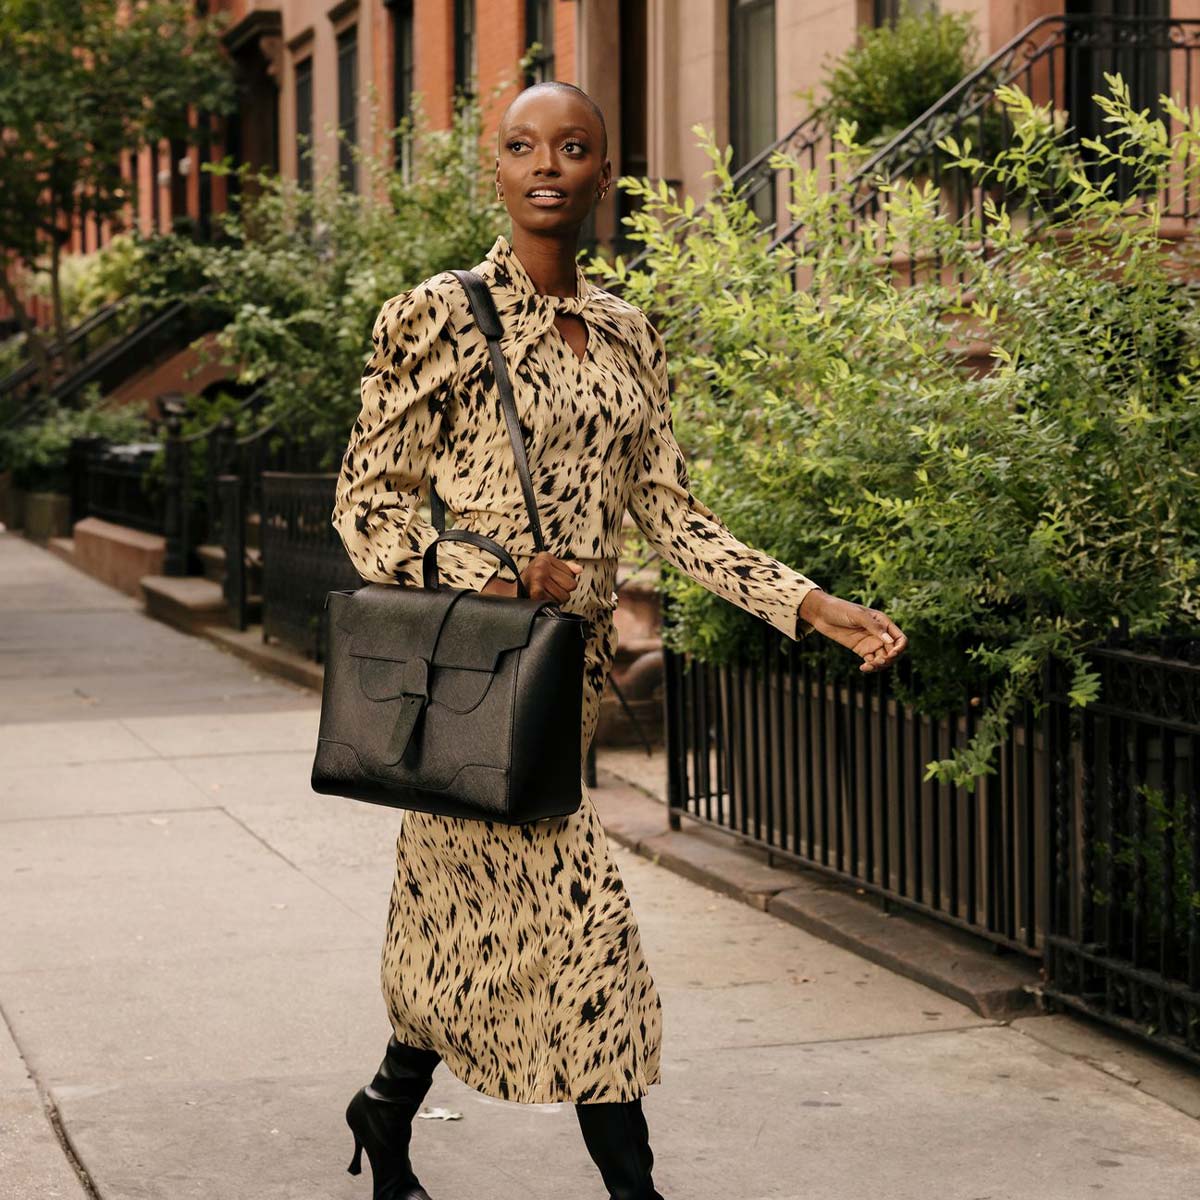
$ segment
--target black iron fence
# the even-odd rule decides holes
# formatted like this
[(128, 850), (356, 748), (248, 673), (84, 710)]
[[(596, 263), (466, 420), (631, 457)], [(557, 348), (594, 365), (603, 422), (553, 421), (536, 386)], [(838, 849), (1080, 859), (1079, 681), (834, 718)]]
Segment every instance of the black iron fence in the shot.
[(1055, 837), (1053, 922), (1047, 938), (1047, 992), (1061, 1002), (1135, 1032), (1200, 1063), (1200, 645), (1199, 641), (1158, 647), (1148, 654), (1114, 646), (1095, 651), (1094, 663), (1102, 678), (1101, 700), (1080, 713), (1067, 708), (1065, 680), (1055, 672), (1050, 681), (1051, 742), (1054, 747), (1053, 810)]
[(102, 438), (74, 438), (68, 451), (67, 470), (72, 525), (87, 516), (96, 516), (115, 523), (148, 532), (162, 532), (163, 480), (153, 474), (152, 465), (161, 447), (157, 442), (128, 445), (115, 445)]
[(327, 646), (322, 614), (327, 591), (360, 587), (363, 583), (331, 523), (337, 474), (264, 472), (262, 477), (261, 528), (263, 569), (263, 639), (274, 637), (319, 661), (325, 661)]
[[(887, 674), (836, 675), (801, 643), (781, 644), (775, 631), (764, 625), (760, 658), (715, 666), (668, 651), (665, 656), (669, 805), (672, 827), (679, 828), (681, 816), (737, 833), (780, 858), (813, 867), (872, 893), (1027, 953), (1040, 953), (1048, 903), (1045, 885), (1048, 825), (1042, 739), (1031, 712), (1024, 711), (1005, 739), (999, 772), (969, 790), (924, 779), (927, 761), (948, 755), (972, 736), (982, 697), (964, 696), (960, 712), (937, 720), (924, 716), (895, 699)], [(911, 683), (912, 662), (903, 658), (891, 669)]]
[[(934, 720), (897, 701), (888, 673), (833, 675), (821, 656), (763, 626), (761, 656), (716, 666), (665, 651), (669, 815), (675, 829), (684, 818), (731, 832), (779, 857), (821, 872), (1022, 953), (1044, 957), (1047, 994), (1200, 1061), (1200, 642), (1157, 655), (1108, 646), (1093, 653), (1102, 678), (1102, 699), (1082, 711), (1070, 709), (1059, 669), (1047, 670), (1041, 714), (1027, 704), (1008, 728), (995, 772), (967, 790), (925, 778), (925, 764), (970, 739), (986, 694), (965, 697), (960, 712)], [(911, 685), (913, 664), (903, 658), (891, 670)]]

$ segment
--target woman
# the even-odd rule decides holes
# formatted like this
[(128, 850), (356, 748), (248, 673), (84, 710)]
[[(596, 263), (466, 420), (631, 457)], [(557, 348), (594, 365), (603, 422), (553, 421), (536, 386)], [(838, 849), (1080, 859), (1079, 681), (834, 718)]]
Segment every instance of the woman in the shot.
[[(499, 127), (496, 185), (512, 219), (511, 241), (500, 236), (476, 271), (489, 283), (504, 329), (501, 345), (512, 380), (548, 549), (536, 554), (484, 340), (454, 275), (442, 272), (382, 305), (362, 383), (362, 403), (338, 480), (333, 521), (364, 579), (421, 586), (421, 555), (437, 531), (417, 513), (422, 482), (429, 475), (457, 525), (482, 532), (510, 550), (532, 598), (549, 598), (588, 620), (582, 741), (585, 756), (615, 648), (614, 589), (625, 509), (665, 558), (712, 590), (796, 639), (815, 629), (861, 655), (864, 672), (886, 668), (904, 648), (906, 638), (885, 615), (827, 594), (807, 577), (741, 542), (689, 490), (686, 466), (673, 435), (663, 342), (642, 311), (589, 283), (576, 263), (579, 229), (612, 182), (603, 116), (588, 96), (571, 85), (548, 81), (521, 92)], [(572, 1102), (588, 1149), (613, 1200), (658, 1200), (641, 1098), (660, 1077), (661, 1007), (625, 889), (585, 786), (580, 808), (569, 816), (520, 826), (404, 811), (380, 977), (394, 1034), (375, 1079), (352, 1099), (346, 1117), (355, 1135), (354, 1173), (367, 1149), (377, 1200), (428, 1200), (408, 1161), (411, 1123), (442, 1060), (459, 1079), (489, 1096), (522, 1103)], [(461, 541), (440, 544), (437, 563), (447, 585), (513, 596), (517, 586), (487, 553)]]

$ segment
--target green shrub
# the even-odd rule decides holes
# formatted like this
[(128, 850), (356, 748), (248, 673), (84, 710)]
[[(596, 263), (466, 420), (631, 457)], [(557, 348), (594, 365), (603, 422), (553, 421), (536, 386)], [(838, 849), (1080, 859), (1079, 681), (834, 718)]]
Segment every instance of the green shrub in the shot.
[(373, 322), (383, 301), (445, 268), (478, 262), (507, 223), (492, 183), (492, 152), (481, 143), (479, 102), (460, 101), (449, 130), (429, 129), (420, 108), (394, 134), (410, 136), (418, 166), (407, 179), (392, 164), (355, 150), (362, 182), (359, 194), (349, 193), (333, 175), (310, 191), (268, 173), (242, 177), (241, 201), (219, 219), (221, 238), (210, 246), (177, 239), (155, 278), (168, 294), (167, 263), (182, 282), (179, 295), (194, 296), (197, 277), (213, 287), (205, 302), (216, 306), (227, 320), (216, 340), (221, 354), (240, 365), (238, 383), (265, 388), (262, 423), (278, 420), (327, 446), (326, 469), (335, 470), (345, 448), (346, 433), (359, 410), (361, 372)]
[(14, 483), (25, 490), (66, 492), (69, 484), (67, 469), (70, 444), (74, 437), (97, 436), (118, 443), (143, 440), (149, 431), (145, 417), (141, 410), (130, 407), (113, 408), (106, 406), (95, 384), (85, 390), (80, 408), (64, 408), (55, 404), (33, 424), (0, 430), (0, 469), (12, 469)]
[[(188, 239), (176, 235), (158, 234), (144, 235), (137, 229), (114, 235), (110, 242), (96, 251), (64, 257), (59, 269), (64, 323), (69, 328), (86, 320), (106, 304), (121, 301), (123, 306), (107, 328), (114, 334), (132, 329), (166, 301), (182, 296), (192, 296), (204, 281), (191, 256), (180, 251), (180, 244)], [(52, 295), (49, 271), (29, 273), (29, 292), (48, 301)]]
[(906, 127), (958, 84), (973, 68), (978, 38), (972, 14), (929, 10), (915, 15), (908, 4), (895, 25), (860, 29), (860, 42), (836, 60), (827, 60), (823, 84), (828, 97), (830, 123), (834, 127), (843, 121), (856, 123), (858, 140), (869, 147), (882, 143)]
[[(730, 186), (729, 153), (706, 141), (717, 191), (701, 210), (646, 180), (622, 180), (644, 203), (628, 222), (649, 255), (639, 270), (599, 263), (595, 270), (654, 316), (666, 340), (679, 434), (691, 460), (693, 488), (740, 537), (804, 571), (836, 594), (884, 608), (908, 634), (916, 683), (897, 692), (927, 714), (945, 713), (988, 684), (991, 697), (971, 744), (927, 768), (929, 775), (963, 784), (991, 769), (998, 740), (1021, 699), (1039, 700), (1040, 671), (1052, 655), (1070, 665), (1074, 703), (1096, 698), (1098, 683), (1084, 652), (1121, 622), (1134, 637), (1200, 622), (1200, 320), (1179, 275), (1185, 247), (1159, 238), (1160, 211), (1151, 197), (1170, 176), (1191, 186), (1200, 170), (1200, 136), (1190, 115), (1173, 108), (1181, 130), (1170, 140), (1159, 124), (1133, 111), (1121, 80), (1110, 76), (1113, 95), (1100, 99), (1112, 130), (1097, 148), (1101, 161), (1137, 173), (1141, 198), (1120, 200), (1079, 172), (1050, 114), (1012, 88), (999, 95), (1018, 136), (990, 165), (973, 159), (969, 144), (944, 147), (958, 166), (1031, 198), (1056, 196), (1036, 227), (987, 200), (983, 218), (961, 225), (939, 208), (937, 189), (881, 180), (883, 215), (855, 221), (847, 194), (823, 191), (815, 171), (780, 154), (775, 161), (796, 171), (790, 213), (802, 230), (795, 243), (770, 251), (768, 236)], [(663, 581), (675, 604), (674, 646), (714, 662), (755, 651), (760, 624), (674, 570)], [(886, 260), (900, 253), (941, 256), (951, 271), (912, 286), (896, 286)], [(986, 374), (968, 369), (961, 348), (974, 336), (991, 343), (994, 364)], [(824, 640), (811, 648), (848, 674), (858, 661)], [(843, 125), (839, 157), (852, 167), (868, 154)]]

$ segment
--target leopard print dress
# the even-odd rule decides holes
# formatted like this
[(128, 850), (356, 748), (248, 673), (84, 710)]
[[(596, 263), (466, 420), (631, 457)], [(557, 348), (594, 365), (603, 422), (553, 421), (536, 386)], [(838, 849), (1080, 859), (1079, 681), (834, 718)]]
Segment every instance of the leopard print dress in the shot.
[[(399, 1041), (436, 1050), (456, 1077), (489, 1097), (524, 1103), (624, 1101), (639, 1097), (661, 1079), (662, 1010), (626, 891), (586, 787), (576, 813), (523, 826), (403, 811), (380, 975), (391, 1024)], [(734, 537), (713, 512), (691, 494), (685, 462), (673, 435), (663, 342), (642, 311), (577, 274), (575, 297), (540, 295), (506, 238), (500, 236), (476, 271), (488, 281), (504, 328), (501, 346), (513, 384), (547, 548), (584, 568), (564, 609), (587, 619), (582, 744), (586, 756), (615, 649), (615, 584), (625, 510), (663, 557), (717, 593), (796, 639), (811, 631), (797, 610), (813, 581)], [(367, 580), (421, 586), (421, 554), (437, 532), (423, 514), (424, 482), (430, 475), (448, 508), (447, 523), (476, 530), (505, 545), (522, 570), (534, 556), (532, 536), (484, 339), (474, 324), (460, 283), (446, 271), (385, 302), (373, 328), (373, 351), (361, 379), (361, 404), (337, 482), (333, 522), (358, 572)], [(501, 569), (493, 557), (464, 542), (438, 547), (442, 586), (479, 589)], [(580, 359), (552, 323), (557, 312), (578, 314), (587, 326), (587, 349)]]

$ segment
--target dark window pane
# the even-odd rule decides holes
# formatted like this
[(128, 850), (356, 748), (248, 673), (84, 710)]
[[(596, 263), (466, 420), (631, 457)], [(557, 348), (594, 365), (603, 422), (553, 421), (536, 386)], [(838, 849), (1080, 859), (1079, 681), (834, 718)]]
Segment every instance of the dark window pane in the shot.
[(312, 153), (313, 103), (313, 65), (311, 56), (295, 65), (295, 76), (296, 176), (300, 186), (311, 189), (313, 182)]
[[(395, 125), (412, 115), (412, 96), (415, 86), (414, 31), (413, 0), (402, 0), (393, 7), (394, 73), (393, 89)], [(406, 175), (411, 169), (411, 137), (398, 138), (395, 147), (395, 166)]]
[(351, 27), (337, 37), (338, 87), (338, 126), (343, 135), (339, 143), (339, 169), (342, 183), (349, 191), (357, 191), (357, 172), (352, 151), (357, 139), (356, 123), (357, 113), (357, 27)]
[(542, 48), (531, 64), (530, 69), (525, 78), (526, 86), (555, 78), (555, 72), (553, 0), (526, 0), (526, 48), (538, 42)]
[[(774, 142), (776, 134), (775, 81), (775, 5), (773, 0), (734, 0), (731, 10), (730, 123), (734, 155), (732, 166), (735, 170)], [(754, 207), (760, 218), (768, 223), (774, 220), (774, 190), (769, 184), (755, 194)]]
[(476, 46), (476, 12), (475, 0), (455, 0), (455, 87), (465, 94), (473, 94), (477, 69)]

